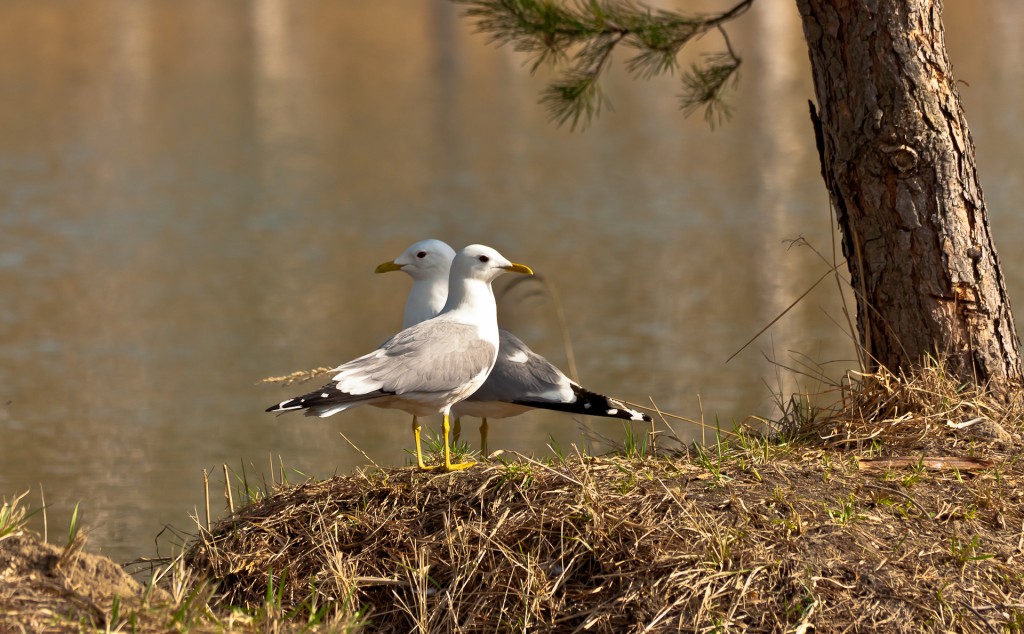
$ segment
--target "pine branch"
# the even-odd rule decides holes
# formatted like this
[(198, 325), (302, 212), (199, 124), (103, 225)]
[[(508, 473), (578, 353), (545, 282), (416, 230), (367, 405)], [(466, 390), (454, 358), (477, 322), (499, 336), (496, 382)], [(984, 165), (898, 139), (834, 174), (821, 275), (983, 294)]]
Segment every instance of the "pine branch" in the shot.
[(467, 7), (463, 14), (476, 21), (477, 31), (487, 34), (492, 42), (502, 45), (507, 44), (529, 56), (532, 74), (545, 65), (561, 67), (560, 76), (542, 93), (541, 102), (549, 108), (552, 119), (560, 125), (569, 122), (572, 129), (586, 126), (609, 102), (601, 89), (600, 78), (610, 62), (614, 50), (621, 44), (635, 51), (625, 62), (627, 70), (635, 77), (647, 79), (667, 73), (674, 73), (678, 66), (677, 58), (684, 45), (717, 28), (725, 41), (727, 51), (708, 56), (703, 64), (693, 65), (683, 76), (682, 108), (686, 116), (703, 107), (706, 119), (713, 125), (729, 114), (723, 96), (736, 76), (741, 60), (732, 49), (723, 25), (748, 10), (754, 0), (742, 0), (730, 9), (720, 14), (687, 16), (669, 11), (656, 11), (630, 0), (577, 0), (573, 3), (557, 0), (453, 0)]
[(544, 92), (539, 102), (548, 107), (552, 120), (561, 126), (569, 120), (571, 129), (575, 130), (581, 121), (585, 125), (596, 116), (600, 114), (602, 107), (610, 107), (610, 103), (601, 90), (597, 74), (587, 73), (568, 74), (561, 79), (553, 82)]
[(685, 116), (688, 116), (697, 110), (703, 108), (705, 121), (713, 128), (731, 114), (729, 106), (724, 99), (724, 93), (730, 83), (735, 84), (738, 77), (738, 69), (742, 60), (734, 53), (725, 30), (720, 25), (718, 28), (726, 44), (728, 52), (709, 55), (705, 56), (705, 63), (701, 65), (692, 65), (688, 73), (683, 76), (684, 91), (680, 98), (680, 104)]

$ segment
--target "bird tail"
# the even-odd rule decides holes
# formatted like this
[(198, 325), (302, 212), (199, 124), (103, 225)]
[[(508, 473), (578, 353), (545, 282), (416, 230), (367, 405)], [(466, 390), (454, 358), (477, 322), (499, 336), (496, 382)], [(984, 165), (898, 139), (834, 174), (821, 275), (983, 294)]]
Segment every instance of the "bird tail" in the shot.
[(560, 402), (515, 400), (515, 404), (576, 414), (616, 418), (639, 421), (652, 421), (651, 417), (646, 414), (630, 408), (620, 401), (586, 389), (574, 383), (572, 387), (576, 399), (571, 402)]

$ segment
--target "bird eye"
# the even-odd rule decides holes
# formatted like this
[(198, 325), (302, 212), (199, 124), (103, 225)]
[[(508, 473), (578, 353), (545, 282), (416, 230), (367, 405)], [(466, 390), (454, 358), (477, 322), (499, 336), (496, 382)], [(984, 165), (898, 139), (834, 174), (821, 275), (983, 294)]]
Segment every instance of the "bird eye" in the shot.
[(419, 251), (416, 255), (417, 258), (422, 258), (426, 257), (427, 253), (424, 251)]
[(486, 255), (482, 255), (478, 258), (480, 262), (485, 263), (489, 262), (490, 258)]

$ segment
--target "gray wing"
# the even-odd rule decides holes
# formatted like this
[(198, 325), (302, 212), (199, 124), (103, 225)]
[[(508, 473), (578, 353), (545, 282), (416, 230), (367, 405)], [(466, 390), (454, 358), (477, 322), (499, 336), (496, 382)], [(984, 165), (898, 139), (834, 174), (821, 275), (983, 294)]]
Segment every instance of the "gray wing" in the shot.
[(337, 373), (333, 378), (336, 389), (349, 394), (367, 394), (377, 391), (399, 395), (415, 392), (430, 393), (446, 392), (465, 385), (490, 368), (494, 361), (497, 352), (493, 344), (480, 337), (475, 326), (436, 320), (422, 322), (400, 332), (373, 352), (336, 368)]
[(472, 403), (472, 411), (481, 416), (504, 417), (515, 415), (522, 412), (510, 411), (505, 407), (495, 407), (491, 411), (486, 404), (498, 402), (579, 414), (635, 420), (651, 421), (650, 416), (629, 408), (622, 402), (584, 388), (572, 381), (548, 361), (528, 348), (523, 342), (509, 332), (502, 330), (500, 334), (500, 348), (494, 368), (482, 387), (466, 400)]
[(522, 341), (507, 331), (501, 330), (499, 334), (500, 343), (498, 355), (495, 365), (483, 386), (468, 399), (475, 401), (537, 401), (565, 402), (574, 400), (573, 382), (557, 368), (543, 357), (535, 353)]

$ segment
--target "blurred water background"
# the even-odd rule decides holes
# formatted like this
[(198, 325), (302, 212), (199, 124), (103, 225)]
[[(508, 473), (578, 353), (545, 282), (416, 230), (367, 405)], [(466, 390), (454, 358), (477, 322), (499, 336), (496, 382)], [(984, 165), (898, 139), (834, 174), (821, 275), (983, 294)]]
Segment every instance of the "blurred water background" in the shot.
[[(678, 107), (678, 77), (638, 83), (617, 66), (605, 84), (613, 106), (584, 133), (555, 128), (537, 102), (545, 77), (531, 77), (520, 54), (490, 46), (448, 2), (293, 0), (214, 2), (206, 0), (5, 0), (0, 5), (0, 495), (45, 491), (50, 533), (64, 531), (76, 501), (91, 537), (89, 548), (123, 561), (155, 553), (153, 539), (166, 523), (188, 530), (188, 515), (202, 506), (202, 469), (211, 471), (218, 490), (222, 463), (268, 477), (269, 462), (319, 478), (367, 464), (339, 430), (379, 465), (406, 465), (411, 441), (405, 414), (366, 407), (325, 420), (263, 414), (264, 407), (300, 390), (255, 384), (262, 377), (341, 362), (368, 351), (398, 329), (409, 281), (402, 275), (375, 276), (372, 269), (420, 238), (437, 237), (454, 246), (483, 242), (542, 273), (559, 291), (583, 385), (674, 413), (728, 424), (773, 412), (772, 392), (821, 389), (819, 382), (782, 373), (766, 358), (792, 365), (814, 361), (838, 377), (854, 359), (838, 289), (829, 279), (728, 365), (724, 360), (804, 292), (829, 268), (811, 249), (788, 242), (801, 237), (831, 259), (832, 226), (807, 111), (814, 90), (794, 1), (760, 0), (729, 31), (744, 60), (730, 120), (713, 130), (699, 116), (684, 118)], [(1024, 7), (1015, 0), (948, 1), (945, 8), (948, 47), (978, 151), (979, 170), (1012, 299), (1024, 296), (1021, 255), (1024, 140), (1019, 123), (1024, 81)], [(622, 423), (539, 412), (492, 424), (490, 447), (544, 456), (549, 445), (586, 444), (580, 421), (604, 437), (623, 438)], [(538, 285), (519, 284), (502, 298), (501, 322), (558, 365), (567, 367), (553, 301)], [(721, 42), (709, 35), (696, 50), (715, 51)], [(680, 423), (676, 431), (699, 439), (699, 431)], [(476, 445), (475, 421), (464, 436)]]

